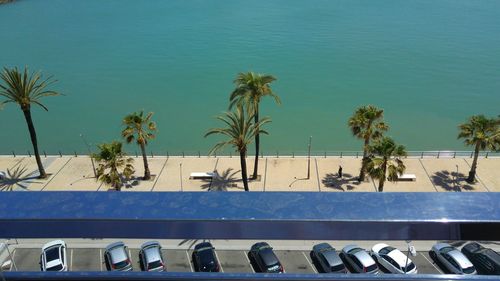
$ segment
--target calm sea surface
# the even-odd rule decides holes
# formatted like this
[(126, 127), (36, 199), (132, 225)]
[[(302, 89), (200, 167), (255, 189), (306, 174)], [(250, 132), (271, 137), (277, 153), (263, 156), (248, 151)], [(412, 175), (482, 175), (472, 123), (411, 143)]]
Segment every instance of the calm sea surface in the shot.
[[(362, 144), (352, 137), (346, 125), (348, 117), (359, 105), (374, 104), (385, 109), (386, 120), (391, 126), (390, 135), (411, 150), (466, 149), (456, 138), (458, 125), (471, 115), (481, 113), (492, 116), (500, 115), (500, 1), (444, 0), (421, 1), (379, 0), (375, 1), (291, 0), (269, 1), (213, 0), (117, 1), (19, 0), (14, 3), (0, 6), (0, 66), (25, 66), (55, 76), (59, 81), (54, 88), (66, 96), (45, 99), (49, 112), (36, 108), (33, 113), (41, 150), (50, 153), (84, 152), (86, 148), (79, 135), (83, 134), (93, 144), (120, 138), (121, 120), (125, 114), (142, 109), (153, 112), (159, 128), (157, 138), (150, 146), (154, 153), (169, 154), (206, 152), (218, 138), (203, 138), (206, 129), (220, 125), (213, 117), (225, 110), (234, 77), (242, 70), (273, 74), (278, 78), (273, 87), (284, 103), (277, 107), (271, 99), (263, 100), (261, 113), (272, 117), (273, 122), (268, 128), (270, 135), (262, 138), (264, 154), (306, 151), (309, 136), (313, 136), (313, 150), (360, 150)], [(31, 148), (28, 131), (22, 113), (16, 105), (8, 104), (0, 113), (0, 153), (24, 153)]]

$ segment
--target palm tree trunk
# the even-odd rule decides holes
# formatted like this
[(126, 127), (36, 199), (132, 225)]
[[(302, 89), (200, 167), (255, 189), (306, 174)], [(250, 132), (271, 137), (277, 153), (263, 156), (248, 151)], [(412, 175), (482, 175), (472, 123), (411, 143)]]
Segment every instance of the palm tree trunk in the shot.
[(46, 178), (47, 176), (41, 161), (37, 143), (37, 139), (36, 134), (31, 115), (30, 109), (29, 108), (27, 109), (23, 109), (24, 116), (26, 120), (28, 127), (32, 144), (33, 146), (35, 157), (37, 164), (39, 172), (39, 178)]
[(143, 159), (144, 167), (144, 180), (149, 180), (151, 177), (149, 168), (147, 158), (145, 147), (145, 144), (143, 143), (140, 144)]
[(245, 191), (249, 191), (248, 184), (247, 171), (245, 154), (246, 154), (244, 150), (240, 150), (240, 158), (241, 168), (242, 178), (244, 186)]
[[(255, 136), (255, 156), (254, 169), (252, 177), (253, 179), (257, 179), (258, 169), (258, 161), (260, 145), (260, 137), (258, 131), (257, 134)], [(259, 114), (258, 105), (257, 105), (255, 110), (256, 110), (255, 114), (254, 119), (255, 124), (258, 124), (259, 120)]]
[(386, 176), (387, 162), (384, 162), (383, 165), (383, 175), (379, 180), (378, 192), (383, 192), (384, 185), (386, 180)]
[(479, 151), (479, 143), (476, 143), (474, 154), (474, 158), (471, 167), (471, 169), (468, 176), (467, 181), (467, 182), (472, 183), (475, 181), (476, 170), (477, 166)]
[(363, 156), (361, 169), (360, 172), (358, 179), (360, 182), (364, 181), (365, 177), (366, 163), (367, 165), (368, 157), (368, 152), (369, 138), (366, 138), (364, 142)]

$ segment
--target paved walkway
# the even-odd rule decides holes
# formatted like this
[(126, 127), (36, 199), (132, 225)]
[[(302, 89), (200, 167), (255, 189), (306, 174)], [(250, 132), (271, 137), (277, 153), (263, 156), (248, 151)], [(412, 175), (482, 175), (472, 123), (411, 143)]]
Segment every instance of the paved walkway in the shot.
[[(307, 178), (308, 159), (303, 157), (276, 157), (270, 156), (261, 158), (259, 162), (259, 176), (257, 180), (251, 180), (249, 185), (250, 191), (296, 191), (359, 192), (376, 191), (377, 183), (369, 178), (363, 182), (356, 181), (362, 159), (354, 157), (314, 157), (310, 159), (310, 174)], [(159, 157), (149, 158), (150, 169), (153, 176), (151, 180), (145, 181), (140, 179), (143, 173), (142, 158), (135, 158), (136, 177), (123, 191), (201, 191), (214, 190), (243, 191), (239, 158), (219, 157)], [(500, 192), (500, 158), (480, 158), (477, 173), (477, 182), (471, 185), (465, 181), (472, 162), (472, 158), (423, 158), (407, 158), (404, 162), (407, 168), (406, 173), (417, 175), (417, 181), (406, 182), (386, 183), (384, 191), (395, 192), (442, 192), (446, 191), (465, 192)], [(54, 156), (42, 157), (43, 164), (50, 176), (43, 180), (37, 179), (38, 172), (34, 157), (24, 157), (0, 156), (0, 171), (25, 171), (22, 175), (0, 181), (0, 189), (12, 186), (14, 190), (58, 191), (62, 190), (75, 191), (108, 191), (108, 187), (95, 180), (90, 158), (85, 156)], [(213, 180), (194, 180), (189, 178), (191, 172), (214, 172), (215, 170), (221, 178)], [(248, 157), (247, 162), (249, 176), (253, 171), (253, 157)], [(343, 177), (339, 178), (337, 174), (339, 166), (343, 166)]]

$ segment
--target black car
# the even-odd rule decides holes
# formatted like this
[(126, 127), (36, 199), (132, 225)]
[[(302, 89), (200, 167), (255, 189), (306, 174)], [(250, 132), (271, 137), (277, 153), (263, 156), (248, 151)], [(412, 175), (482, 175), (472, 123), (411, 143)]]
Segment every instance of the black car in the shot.
[(313, 259), (314, 263), (318, 270), (318, 272), (327, 273), (347, 273), (346, 268), (338, 254), (334, 248), (330, 244), (326, 243), (321, 243), (314, 246), (311, 252), (311, 258)]
[(253, 245), (250, 250), (249, 254), (249, 258), (254, 261), (257, 267), (255, 270), (259, 272), (268, 273), (284, 273), (284, 269), (274, 252), (272, 248), (268, 243), (264, 242), (260, 242)]
[(478, 273), (488, 275), (500, 275), (500, 254), (491, 249), (486, 248), (475, 242), (471, 242), (464, 246), (461, 251), (472, 263), (478, 272)]
[(207, 242), (203, 242), (196, 245), (192, 254), (192, 261), (195, 272), (219, 272), (220, 270), (219, 261), (218, 261), (215, 253), (214, 248), (211, 243)]

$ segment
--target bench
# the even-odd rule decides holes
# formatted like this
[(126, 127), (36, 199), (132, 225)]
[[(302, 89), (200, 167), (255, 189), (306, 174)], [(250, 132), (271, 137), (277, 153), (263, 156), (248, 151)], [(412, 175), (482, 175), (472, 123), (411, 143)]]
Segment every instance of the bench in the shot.
[(210, 172), (192, 172), (194, 173), (190, 173), (190, 175), (189, 179), (214, 179), (212, 178), (216, 177), (216, 173)]
[(398, 177), (398, 181), (416, 181), (416, 175), (412, 174), (403, 174), (399, 176)]

